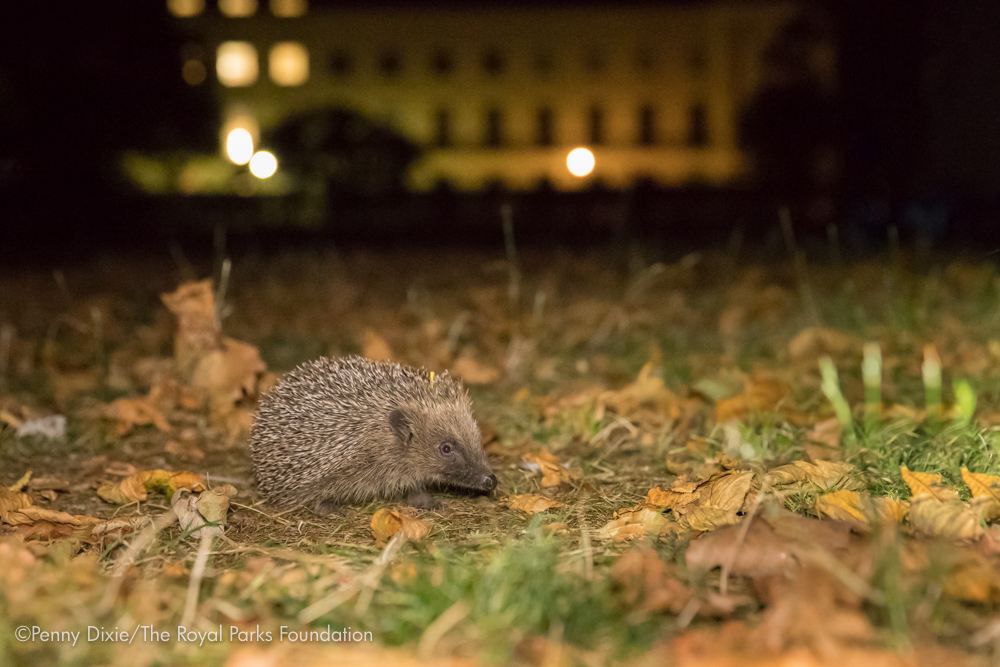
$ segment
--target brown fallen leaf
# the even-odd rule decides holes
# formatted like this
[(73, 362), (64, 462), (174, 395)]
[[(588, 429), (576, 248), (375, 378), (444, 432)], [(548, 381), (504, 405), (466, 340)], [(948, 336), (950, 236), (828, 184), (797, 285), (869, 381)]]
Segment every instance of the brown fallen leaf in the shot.
[(164, 448), (166, 452), (184, 459), (190, 459), (199, 460), (205, 458), (205, 453), (192, 443), (169, 440), (166, 444)]
[(719, 507), (711, 507), (687, 506), (677, 510), (679, 524), (693, 531), (707, 532), (723, 526), (732, 525), (740, 522), (741, 518), (739, 517), (736, 509), (726, 509)]
[(625, 541), (648, 535), (653, 536), (662, 536), (677, 531), (677, 524), (666, 517), (659, 508), (643, 504), (634, 508), (623, 509), (615, 512), (613, 519), (600, 529), (598, 533), (599, 540)]
[(798, 364), (815, 368), (819, 358), (825, 355), (837, 360), (850, 356), (856, 356), (860, 357), (863, 344), (863, 340), (855, 335), (830, 329), (815, 327), (810, 327), (799, 332), (788, 344), (788, 351), (792, 361)]
[(195, 503), (196, 508), (201, 515), (209, 522), (223, 525), (227, 525), (227, 516), (231, 498), (237, 495), (237, 489), (228, 483), (202, 492)]
[(500, 372), (496, 367), (482, 363), (470, 357), (463, 356), (455, 360), (450, 366), (450, 372), (455, 375), (460, 376), (465, 383), (470, 384), (490, 384), (497, 381), (500, 377)]
[(673, 488), (666, 490), (656, 487), (649, 490), (645, 499), (646, 504), (656, 506), (666, 509), (681, 507), (697, 501), (699, 496), (697, 484), (687, 483), (682, 488), (687, 489), (690, 485), (691, 491), (678, 491)]
[(371, 523), (371, 527), (377, 546), (385, 546), (395, 533), (402, 532), (406, 538), (417, 541), (423, 538), (430, 531), (427, 523), (419, 519), (410, 516), (394, 509), (383, 508), (377, 511), (373, 516)]
[(866, 526), (885, 522), (902, 523), (909, 511), (909, 504), (889, 498), (871, 497), (867, 494), (847, 489), (843, 489), (834, 492), (822, 495), (817, 498), (815, 509), (823, 517), (836, 520), (847, 521), (853, 521)]
[(679, 418), (681, 411), (680, 405), (681, 399), (675, 393), (667, 389), (662, 378), (652, 376), (653, 362), (647, 362), (640, 371), (635, 381), (619, 390), (606, 391), (598, 395), (595, 406), (595, 419), (600, 422), (608, 409), (621, 417), (628, 417), (641, 408), (648, 408), (671, 418)]
[(958, 500), (958, 493), (953, 489), (947, 487), (942, 483), (942, 475), (910, 471), (905, 465), (900, 468), (903, 479), (911, 490), (911, 500), (914, 501), (926, 498), (941, 502), (951, 500)]
[(522, 495), (507, 496), (501, 500), (511, 509), (520, 510), (532, 514), (542, 512), (551, 509), (562, 506), (562, 503), (538, 494), (520, 494)]
[(211, 280), (207, 279), (201, 281), (184, 283), (173, 292), (161, 294), (161, 298), (166, 307), (177, 317), (177, 331), (174, 339), (175, 359), (182, 376), (187, 380), (194, 371), (196, 364), (206, 353), (219, 347), (220, 339), (220, 327), (218, 323)]
[(638, 611), (641, 618), (649, 613), (667, 610), (678, 613), (686, 607), (693, 597), (692, 593), (674, 576), (671, 568), (647, 544), (630, 550), (615, 562), (611, 569), (611, 580), (616, 593), (627, 608)]
[(542, 474), (541, 485), (546, 488), (556, 486), (562, 483), (570, 483), (581, 476), (570, 470), (565, 466), (552, 454), (543, 448), (537, 455), (527, 454), (522, 457), (523, 461), (531, 466), (536, 466)]
[(185, 471), (173, 472), (162, 470), (143, 470), (135, 473), (116, 483), (106, 483), (97, 489), (98, 496), (108, 502), (115, 504), (126, 504), (147, 499), (148, 491), (161, 490), (170, 499), (175, 491), (181, 488), (185, 488), (195, 491), (202, 491), (205, 487), (203, 478), (199, 475)]
[(764, 479), (771, 487), (776, 487), (800, 483), (807, 483), (812, 484), (822, 490), (831, 489), (859, 489), (865, 486), (852, 475), (857, 471), (854, 466), (847, 463), (823, 460), (812, 463), (805, 461), (795, 461), (791, 464), (777, 467), (767, 472)]
[(197, 361), (190, 380), (191, 385), (207, 392), (212, 415), (215, 420), (223, 419), (235, 409), (236, 403), (246, 396), (255, 396), (258, 379), (266, 372), (267, 368), (255, 346), (227, 337), (222, 339), (220, 346), (216, 349), (205, 352)]
[(170, 426), (165, 416), (153, 403), (148, 396), (136, 398), (120, 398), (101, 407), (101, 415), (106, 418), (115, 422), (115, 432), (121, 436), (128, 434), (135, 426), (153, 425), (162, 432), (170, 432)]
[(755, 473), (748, 471), (734, 471), (721, 475), (701, 487), (697, 504), (701, 508), (710, 508), (730, 512), (735, 512), (743, 508), (754, 481)]
[(973, 473), (963, 466), (961, 472), (963, 480), (970, 489), (972, 497), (970, 504), (972, 509), (985, 520), (989, 521), (1000, 516), (1000, 477), (981, 473)]

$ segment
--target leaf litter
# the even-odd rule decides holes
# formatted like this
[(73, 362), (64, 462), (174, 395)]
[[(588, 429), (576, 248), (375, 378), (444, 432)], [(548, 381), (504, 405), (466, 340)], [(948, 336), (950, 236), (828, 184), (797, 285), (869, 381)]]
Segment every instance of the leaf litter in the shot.
[[(1000, 447), (991, 398), (1000, 387), (1000, 346), (984, 313), (1000, 308), (989, 266), (952, 266), (928, 276), (901, 266), (818, 267), (811, 278), (825, 324), (805, 326), (786, 265), (713, 273), (714, 258), (656, 266), (632, 280), (596, 255), (552, 262), (522, 258), (517, 294), (489, 264), (456, 255), (435, 274), (414, 257), (318, 254), (281, 260), (236, 280), (222, 303), (211, 280), (171, 284), (162, 265), (132, 266), (136, 285), (160, 285), (142, 299), (85, 268), (72, 275), (81, 301), (51, 309), (44, 277), (23, 275), (24, 290), (0, 290), (0, 319), (16, 327), (8, 373), (0, 383), (0, 590), (11, 620), (50, 625), (224, 624), (242, 630), (347, 626), (375, 634), (374, 644), (300, 647), (217, 642), (200, 649), (203, 660), (239, 665), (321, 661), (469, 664), (484, 660), (547, 664), (669, 659), (675, 664), (972, 664), (989, 655), (990, 605), (1000, 601), (1000, 466), (992, 456)], [(504, 495), (501, 502), (450, 494), (434, 512), (377, 503), (323, 519), (304, 509), (276, 514), (256, 497), (244, 444), (256, 400), (284, 370), (314, 355), (351, 352), (452, 371), (470, 385)], [(71, 659), (43, 645), (0, 642), (13, 661)], [(179, 661), (183, 645), (129, 648), (130, 663)], [(859, 370), (872, 340), (879, 344), (882, 374), (875, 396)], [(13, 315), (32, 294), (42, 319), (76, 323), (47, 330)], [(927, 359), (943, 368), (954, 395), (928, 385)], [(825, 358), (839, 371), (835, 391), (819, 372)], [(23, 426), (57, 416), (67, 425), (55, 430)], [(115, 646), (80, 649), (122, 659)], [(843, 304), (845, 280), (855, 286), (853, 303)], [(534, 307), (510, 300), (535, 290)], [(920, 301), (931, 290), (956, 297)], [(102, 328), (87, 325), (97, 308)]]

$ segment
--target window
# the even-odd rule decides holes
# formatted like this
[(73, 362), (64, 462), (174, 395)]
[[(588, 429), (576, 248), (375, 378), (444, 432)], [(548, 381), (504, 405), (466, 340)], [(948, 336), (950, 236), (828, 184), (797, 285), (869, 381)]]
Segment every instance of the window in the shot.
[(486, 124), (484, 142), (487, 147), (500, 147), (503, 143), (502, 120), (502, 115), (499, 109), (494, 108), (487, 111), (486, 118)]
[(288, 18), (303, 16), (308, 12), (308, 0), (270, 0), (270, 6), (271, 12), (275, 17)]
[(281, 86), (298, 86), (304, 84), (309, 79), (309, 56), (307, 48), (299, 42), (279, 42), (272, 46), (269, 56), (269, 75), (273, 82)]
[(433, 53), (430, 63), (432, 72), (439, 76), (446, 76), (452, 73), (454, 66), (454, 61), (451, 53), (443, 49), (439, 49)]
[(395, 76), (402, 70), (402, 60), (400, 54), (396, 51), (390, 50), (382, 53), (379, 58), (378, 63), (379, 70), (386, 76)]
[(495, 48), (491, 48), (484, 52), (482, 63), (483, 69), (489, 76), (499, 76), (505, 68), (506, 64), (505, 58), (502, 52)]
[(237, 87), (248, 86), (254, 83), (258, 76), (258, 61), (257, 52), (254, 46), (247, 42), (230, 41), (221, 43), (217, 49), (216, 70), (218, 79), (225, 87)]
[(204, 0), (167, 0), (168, 11), (174, 16), (182, 18), (195, 16), (201, 14), (204, 10), (205, 4)]
[(689, 111), (688, 141), (688, 145), (694, 147), (706, 147), (709, 143), (708, 119), (706, 105), (698, 103), (692, 106)]
[(590, 143), (594, 145), (599, 145), (604, 143), (604, 112), (602, 108), (598, 106), (593, 106), (589, 112), (589, 127)]
[(448, 147), (452, 145), (451, 128), (451, 117), (450, 112), (446, 109), (439, 109), (435, 114), (435, 138), (434, 142), (437, 147)]
[(330, 71), (337, 76), (347, 76), (353, 71), (353, 61), (349, 52), (343, 49), (338, 49), (333, 51), (330, 57), (329, 62)]
[(540, 146), (551, 146), (554, 142), (553, 111), (549, 108), (545, 107), (538, 110), (537, 119), (537, 130), (536, 143)]
[(655, 113), (653, 107), (649, 105), (643, 105), (639, 111), (639, 124), (638, 143), (641, 145), (652, 145), (656, 143)]
[(226, 16), (234, 18), (239, 17), (248, 17), (254, 15), (257, 10), (257, 0), (218, 0), (218, 7), (220, 12)]

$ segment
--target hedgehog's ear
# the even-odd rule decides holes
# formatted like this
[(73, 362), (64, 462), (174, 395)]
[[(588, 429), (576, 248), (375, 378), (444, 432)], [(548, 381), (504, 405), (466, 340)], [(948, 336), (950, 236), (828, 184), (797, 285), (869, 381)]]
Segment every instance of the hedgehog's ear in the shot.
[(402, 409), (396, 408), (389, 414), (389, 422), (393, 431), (400, 439), (403, 443), (407, 444), (413, 439), (413, 423), (409, 414)]

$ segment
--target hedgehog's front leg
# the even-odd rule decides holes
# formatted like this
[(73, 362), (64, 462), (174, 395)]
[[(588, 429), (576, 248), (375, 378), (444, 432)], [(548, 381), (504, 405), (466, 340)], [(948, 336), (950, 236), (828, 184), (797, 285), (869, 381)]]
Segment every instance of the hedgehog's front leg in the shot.
[(407, 497), (406, 502), (409, 506), (419, 509), (427, 510), (439, 508), (441, 505), (440, 501), (434, 497), (423, 488), (412, 491)]
[(339, 514), (341, 506), (334, 498), (321, 498), (316, 504), (314, 508), (315, 513), (320, 516), (328, 516), (332, 514)]

